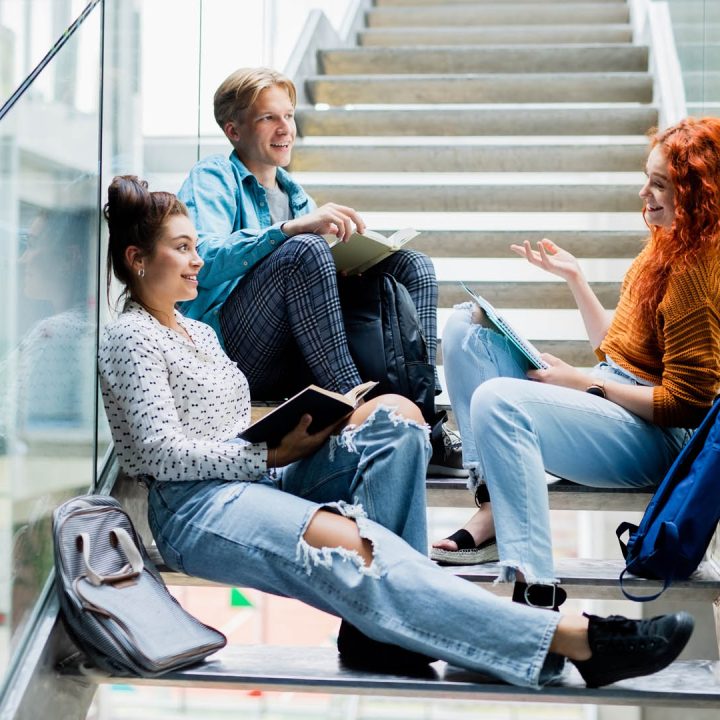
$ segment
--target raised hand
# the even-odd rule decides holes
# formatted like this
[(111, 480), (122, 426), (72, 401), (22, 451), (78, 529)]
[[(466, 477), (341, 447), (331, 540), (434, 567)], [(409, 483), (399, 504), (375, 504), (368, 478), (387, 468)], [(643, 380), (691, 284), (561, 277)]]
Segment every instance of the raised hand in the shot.
[(357, 212), (352, 208), (332, 203), (326, 203), (309, 214), (295, 218), (282, 224), (282, 231), (289, 236), (293, 236), (304, 233), (312, 233), (320, 235), (332, 234), (338, 237), (341, 241), (347, 242), (356, 227), (359, 233), (365, 231), (365, 223)]
[(537, 243), (537, 249), (533, 249), (530, 242), (526, 240), (522, 245), (511, 244), (511, 250), (520, 256), (526, 258), (528, 262), (568, 281), (575, 279), (582, 274), (578, 261), (572, 254), (558, 246), (549, 239), (545, 238)]

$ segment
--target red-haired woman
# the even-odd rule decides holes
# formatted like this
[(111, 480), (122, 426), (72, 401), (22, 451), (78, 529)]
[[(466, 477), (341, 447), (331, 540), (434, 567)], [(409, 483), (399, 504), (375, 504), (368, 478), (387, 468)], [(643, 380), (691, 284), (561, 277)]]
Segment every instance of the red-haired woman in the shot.
[(442, 562), (462, 564), (500, 560), (502, 580), (516, 580), (515, 598), (537, 605), (557, 606), (565, 594), (555, 584), (545, 471), (584, 485), (613, 488), (652, 486), (659, 481), (710, 406), (720, 386), (720, 118), (689, 119), (653, 136), (646, 166), (647, 180), (639, 193), (644, 203), (643, 215), (651, 231), (649, 240), (627, 272), (614, 316), (607, 314), (591, 289), (575, 257), (545, 238), (533, 249), (528, 241), (511, 249), (531, 263), (564, 279), (571, 289), (599, 362), (588, 374), (549, 354), (542, 355), (549, 368), (535, 371), (496, 332), (479, 324), (478, 310), (470, 304), (457, 308), (443, 334), (443, 355), (449, 393), (462, 435), (464, 460), (477, 487), (484, 478), (491, 502), (484, 503), (463, 530), (435, 543), (431, 556)]

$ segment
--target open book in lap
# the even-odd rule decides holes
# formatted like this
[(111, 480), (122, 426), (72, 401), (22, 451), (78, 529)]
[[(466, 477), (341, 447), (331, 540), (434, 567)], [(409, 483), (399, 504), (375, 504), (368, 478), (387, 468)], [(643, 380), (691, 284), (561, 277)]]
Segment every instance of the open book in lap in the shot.
[(406, 228), (397, 231), (390, 236), (386, 237), (375, 231), (367, 229), (362, 234), (354, 232), (347, 242), (341, 242), (335, 235), (328, 235), (324, 236), (330, 246), (337, 270), (352, 275), (361, 273), (400, 249), (408, 242), (419, 234), (415, 229)]
[(462, 281), (461, 285), (483, 312), (483, 325), (498, 332), (507, 338), (510, 342), (534, 368), (543, 369), (550, 367), (541, 358), (538, 349), (513, 328), (507, 320), (497, 313), (494, 307), (485, 299), (468, 288)]
[(265, 441), (270, 448), (278, 445), (284, 436), (296, 427), (303, 415), (308, 414), (314, 418), (307, 432), (314, 433), (337, 423), (352, 413), (364, 396), (379, 383), (370, 381), (357, 386), (344, 394), (330, 391), (315, 385), (310, 385), (272, 410), (241, 433), (239, 438), (254, 443)]

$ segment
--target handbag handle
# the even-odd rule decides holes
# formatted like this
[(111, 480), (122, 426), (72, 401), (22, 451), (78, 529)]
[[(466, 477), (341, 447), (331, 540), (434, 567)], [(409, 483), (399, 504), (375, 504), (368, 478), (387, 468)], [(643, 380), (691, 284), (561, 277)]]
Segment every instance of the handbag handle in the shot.
[(85, 574), (91, 584), (97, 586), (104, 584), (111, 584), (137, 577), (144, 570), (144, 562), (140, 552), (132, 539), (125, 529), (117, 527), (110, 530), (109, 534), (110, 544), (114, 547), (120, 547), (129, 562), (123, 566), (119, 572), (111, 575), (102, 575), (94, 570), (90, 562), (90, 537), (88, 533), (82, 533), (77, 536), (76, 543), (78, 550), (82, 555), (85, 567)]

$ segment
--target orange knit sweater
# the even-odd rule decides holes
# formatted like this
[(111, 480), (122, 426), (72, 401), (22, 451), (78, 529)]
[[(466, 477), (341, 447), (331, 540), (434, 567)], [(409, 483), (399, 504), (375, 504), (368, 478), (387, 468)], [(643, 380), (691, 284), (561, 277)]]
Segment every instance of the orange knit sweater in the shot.
[(647, 320), (636, 312), (637, 303), (630, 290), (634, 279), (642, 269), (644, 258), (650, 250), (647, 245), (630, 267), (623, 283), (620, 299), (609, 330), (596, 353), (601, 360), (609, 356), (620, 366), (653, 385), (653, 421), (660, 426), (696, 427), (703, 418), (720, 388), (720, 257), (700, 260), (695, 266), (671, 277), (666, 291), (656, 311), (657, 333), (651, 334)]

